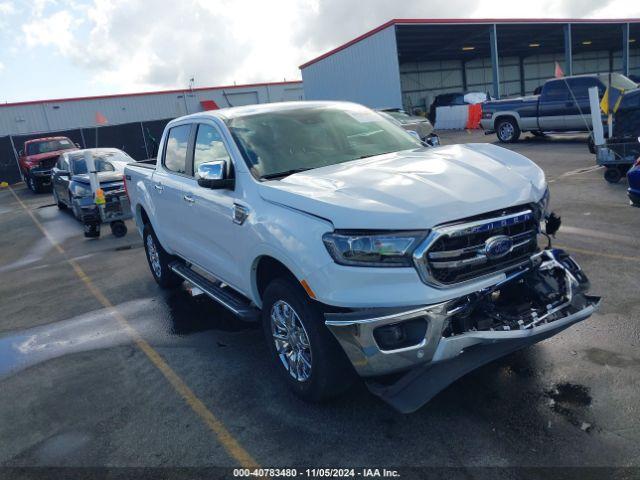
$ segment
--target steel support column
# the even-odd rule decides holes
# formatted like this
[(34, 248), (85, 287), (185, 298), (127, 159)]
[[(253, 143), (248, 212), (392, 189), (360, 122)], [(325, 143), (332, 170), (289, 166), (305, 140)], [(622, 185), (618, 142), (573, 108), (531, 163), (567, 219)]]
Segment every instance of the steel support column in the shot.
[(493, 95), (496, 99), (500, 99), (500, 88), (499, 65), (498, 53), (497, 36), (497, 28), (495, 23), (490, 28), (490, 37), (491, 57), (492, 69), (493, 91)]
[(564, 40), (565, 62), (565, 68), (564, 72), (566, 76), (570, 76), (573, 74), (572, 67), (572, 37), (571, 24), (565, 24), (564, 27)]
[(623, 40), (622, 55), (622, 73), (627, 76), (629, 75), (629, 39), (630, 27), (629, 23), (627, 23), (622, 25), (622, 31), (623, 35), (622, 36)]
[(524, 61), (524, 57), (520, 56), (519, 59), (519, 68), (520, 90), (520, 95), (523, 96), (526, 94), (525, 87), (525, 78)]

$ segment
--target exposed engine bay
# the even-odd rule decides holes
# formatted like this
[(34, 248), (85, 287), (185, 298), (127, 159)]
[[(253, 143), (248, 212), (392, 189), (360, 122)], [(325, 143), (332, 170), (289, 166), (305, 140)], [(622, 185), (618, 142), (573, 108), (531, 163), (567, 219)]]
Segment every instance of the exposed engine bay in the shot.
[(588, 290), (589, 284), (588, 279), (573, 259), (564, 250), (543, 250), (531, 259), (531, 263), (519, 270), (510, 273), (504, 281), (492, 287), (470, 295), (455, 304), (448, 322), (443, 331), (443, 337), (449, 337), (472, 331), (503, 331), (528, 329), (541, 324), (548, 323), (585, 308), (585, 296), (576, 294)]

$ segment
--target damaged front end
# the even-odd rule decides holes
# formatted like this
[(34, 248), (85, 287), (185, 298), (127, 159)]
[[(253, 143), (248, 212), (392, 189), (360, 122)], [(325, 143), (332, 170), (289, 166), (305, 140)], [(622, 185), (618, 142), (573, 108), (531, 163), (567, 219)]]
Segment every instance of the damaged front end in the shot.
[(562, 250), (546, 249), (532, 256), (529, 263), (507, 274), (504, 280), (492, 286), (444, 303), (409, 309), (376, 309), (326, 314), (326, 323), (341, 345), (358, 373), (367, 379), (368, 389), (405, 414), (417, 410), (439, 392), (461, 376), (495, 359), (550, 337), (591, 315), (598, 306), (600, 299), (586, 294), (589, 286), (588, 279), (574, 260)]

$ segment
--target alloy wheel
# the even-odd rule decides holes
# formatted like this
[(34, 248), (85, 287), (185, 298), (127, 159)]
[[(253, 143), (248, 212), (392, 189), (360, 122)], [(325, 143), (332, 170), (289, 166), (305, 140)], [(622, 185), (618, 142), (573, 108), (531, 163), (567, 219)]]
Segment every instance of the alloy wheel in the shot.
[(146, 244), (149, 258), (152, 269), (157, 278), (161, 278), (162, 272), (159, 255), (153, 239), (152, 235), (147, 235)]
[(270, 314), (271, 328), (272, 335), (278, 356), (282, 364), (292, 378), (299, 382), (307, 381), (311, 377), (312, 369), (312, 354), (309, 339), (306, 331), (296, 311), (285, 301), (279, 300), (272, 306)]

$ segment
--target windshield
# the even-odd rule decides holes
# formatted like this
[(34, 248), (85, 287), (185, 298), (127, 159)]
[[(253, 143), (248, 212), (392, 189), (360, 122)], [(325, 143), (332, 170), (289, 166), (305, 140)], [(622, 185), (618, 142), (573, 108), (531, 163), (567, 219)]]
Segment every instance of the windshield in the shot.
[(50, 140), (44, 141), (34, 142), (27, 144), (27, 155), (34, 155), (68, 149), (75, 148), (75, 145), (68, 139), (57, 139), (55, 140)]
[[(101, 152), (99, 153), (92, 153), (94, 160), (96, 171), (101, 172), (110, 171), (123, 170), (126, 163), (133, 162), (134, 160), (123, 152)], [(87, 166), (84, 158), (84, 154), (78, 154), (70, 157), (73, 174), (87, 174)]]
[(364, 107), (356, 105), (316, 105), (242, 116), (227, 120), (227, 124), (253, 174), (258, 178), (284, 176), (289, 173), (342, 163), (361, 158), (422, 147), (421, 142), (406, 133), (403, 129), (384, 119), (376, 113)]
[(403, 124), (412, 123), (423, 121), (427, 121), (423, 117), (412, 116), (404, 112), (398, 111), (388, 111), (384, 113), (386, 113), (390, 116), (398, 121)]

